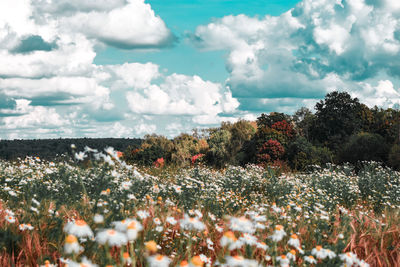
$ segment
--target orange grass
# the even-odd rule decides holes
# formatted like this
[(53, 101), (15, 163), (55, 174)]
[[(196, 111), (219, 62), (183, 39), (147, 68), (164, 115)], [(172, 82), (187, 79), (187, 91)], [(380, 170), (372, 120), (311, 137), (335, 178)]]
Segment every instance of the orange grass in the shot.
[(400, 266), (400, 219), (397, 212), (385, 212), (385, 217), (380, 220), (376, 221), (376, 218), (364, 215), (355, 216), (351, 223), (352, 232), (350, 241), (345, 250), (354, 252), (362, 259), (363, 259), (372, 266)]

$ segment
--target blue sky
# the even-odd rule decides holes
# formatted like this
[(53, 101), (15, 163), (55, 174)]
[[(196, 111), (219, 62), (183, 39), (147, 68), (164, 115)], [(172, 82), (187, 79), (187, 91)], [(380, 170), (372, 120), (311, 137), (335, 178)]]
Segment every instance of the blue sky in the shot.
[(276, 111), (292, 114), (302, 106), (313, 109), (315, 103), (334, 90), (345, 90), (369, 106), (392, 107), (400, 103), (400, 2), (396, 0), (316, 0), (288, 1), (268, 0), (263, 1), (215, 0), (190, 1), (186, 0), (60, 0), (56, 1), (4, 0), (0, 2), (0, 109), (0, 139), (78, 137), (139, 137), (153, 132), (170, 137), (193, 129), (219, 125), (223, 121), (235, 121), (240, 118), (255, 120), (260, 113)]
[(187, 75), (199, 75), (205, 79), (217, 82), (224, 81), (228, 76), (224, 62), (225, 51), (200, 51), (185, 39), (187, 34), (193, 33), (197, 26), (208, 23), (214, 19), (220, 18), (227, 15), (234, 15), (245, 14), (252, 17), (256, 16), (262, 17), (267, 14), (277, 16), (287, 11), (300, 1), (296, 0), (268, 0), (264, 1), (258, 0), (240, 1), (242, 0), (204, 0), (200, 1), (186, 0), (174, 0), (166, 2), (165, 0), (147, 0), (146, 2), (150, 4), (157, 15), (162, 18), (178, 40), (172, 47), (155, 51), (148, 51), (126, 50), (113, 47), (108, 47), (98, 50), (94, 63), (97, 64), (117, 64), (123, 62), (153, 62), (167, 69), (167, 73), (179, 73)]

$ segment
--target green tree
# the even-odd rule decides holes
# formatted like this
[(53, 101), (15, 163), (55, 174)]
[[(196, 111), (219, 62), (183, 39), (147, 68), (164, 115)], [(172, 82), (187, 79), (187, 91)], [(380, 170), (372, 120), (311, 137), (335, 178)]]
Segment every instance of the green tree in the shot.
[(316, 117), (308, 108), (304, 107), (303, 107), (298, 110), (297, 110), (293, 116), (293, 120), (296, 126), (296, 131), (297, 129), (298, 134), (304, 136), (309, 141), (311, 128), (313, 124)]
[(202, 152), (202, 142), (198, 139), (191, 135), (184, 133), (183, 133), (173, 139), (173, 148), (171, 154), (171, 162), (181, 166), (183, 165), (187, 165), (190, 163), (191, 157)]
[(222, 123), (221, 128), (230, 131), (231, 135), (230, 141), (227, 148), (229, 155), (229, 164), (238, 164), (242, 161), (245, 156), (243, 150), (244, 144), (252, 139), (256, 132), (256, 128), (255, 128), (253, 123), (249, 121), (244, 120), (240, 120), (234, 123), (225, 122), (227, 123)]
[(343, 147), (340, 153), (340, 162), (349, 162), (354, 164), (360, 161), (375, 161), (386, 162), (388, 155), (389, 150), (389, 146), (385, 142), (384, 138), (378, 134), (362, 132), (357, 134), (352, 135), (347, 143)]
[(290, 116), (287, 115), (283, 113), (273, 112), (272, 111), (269, 115), (262, 113), (257, 119), (257, 125), (258, 129), (261, 129), (267, 127), (271, 127), (274, 123), (286, 120), (284, 121), (290, 122), (291, 120)]
[(316, 117), (311, 128), (310, 135), (313, 141), (328, 147), (336, 152), (344, 142), (345, 143), (350, 136), (362, 128), (363, 121), (361, 116), (362, 112), (362, 106), (357, 98), (353, 98), (346, 92), (339, 92), (335, 91), (326, 95), (324, 100), (317, 103), (315, 107), (316, 111)]
[(225, 166), (229, 163), (230, 157), (229, 150), (229, 146), (232, 135), (229, 130), (218, 128), (217, 129), (213, 129), (210, 135), (208, 140), (209, 150), (206, 155), (206, 159), (209, 164), (214, 166), (218, 168), (221, 168)]
[(139, 149), (137, 149), (130, 153), (130, 157), (132, 161), (136, 162), (143, 165), (150, 165), (154, 163), (158, 158), (162, 158), (166, 161), (170, 161), (171, 157), (171, 153), (173, 148), (173, 142), (167, 138), (161, 135), (151, 134), (153, 135), (145, 135), (144, 140)]
[(394, 144), (392, 143), (398, 142), (399, 127), (400, 111), (396, 110), (390, 108), (386, 109), (379, 108), (375, 106), (371, 111), (373, 116), (373, 120), (371, 128), (371, 132), (376, 133), (384, 137), (387, 143)]
[(389, 165), (393, 168), (397, 170), (400, 170), (400, 145), (396, 144), (394, 145), (393, 145), (390, 151), (388, 161)]

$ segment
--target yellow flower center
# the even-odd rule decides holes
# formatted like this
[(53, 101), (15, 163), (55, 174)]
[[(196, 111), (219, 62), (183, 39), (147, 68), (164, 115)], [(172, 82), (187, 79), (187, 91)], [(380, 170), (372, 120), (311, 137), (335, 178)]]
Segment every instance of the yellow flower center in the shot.
[(75, 243), (77, 242), (77, 238), (73, 235), (68, 235), (66, 239), (66, 243), (71, 244)]
[(224, 236), (232, 240), (236, 241), (237, 239), (233, 232), (232, 231), (228, 231), (224, 233)]
[(232, 257), (236, 260), (242, 261), (245, 259), (241, 256), (237, 255)]
[(74, 223), (78, 226), (85, 226), (86, 224), (87, 223), (83, 220), (78, 220)]
[(155, 241), (152, 240), (145, 243), (145, 245), (146, 249), (150, 252), (155, 253), (157, 250), (157, 245)]
[(110, 230), (108, 230), (107, 233), (112, 236), (116, 234), (116, 231), (112, 229)]
[(161, 261), (164, 257), (163, 255), (157, 255), (156, 259), (157, 261)]
[(319, 251), (322, 249), (322, 246), (316, 246), (316, 250)]
[(201, 266), (201, 267), (205, 264), (204, 263), (201, 259), (200, 256), (194, 256), (191, 260), (192, 264), (196, 266)]
[(180, 265), (182, 267), (189, 266), (188, 262), (185, 260), (181, 262)]
[(136, 223), (137, 222), (133, 221), (127, 226), (128, 229), (135, 230), (136, 228)]

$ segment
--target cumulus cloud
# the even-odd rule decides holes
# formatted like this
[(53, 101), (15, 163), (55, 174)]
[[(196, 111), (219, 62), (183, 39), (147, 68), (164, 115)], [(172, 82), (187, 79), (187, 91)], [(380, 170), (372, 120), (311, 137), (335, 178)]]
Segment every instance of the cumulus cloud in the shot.
[(399, 88), (395, 88), (393, 84), (390, 80), (381, 80), (374, 84), (363, 82), (360, 83), (358, 88), (352, 91), (352, 96), (358, 98), (362, 102), (370, 106), (388, 107), (392, 108), (400, 104), (400, 92)]
[(151, 85), (152, 81), (160, 77), (159, 66), (153, 63), (147, 63), (143, 64), (139, 63), (126, 63), (119, 65), (107, 65), (98, 67), (99, 80), (113, 80), (112, 87), (114, 89), (129, 88), (133, 87), (137, 89), (142, 89), (147, 88)]
[(59, 127), (65, 124), (66, 122), (56, 111), (54, 108), (48, 108), (40, 106), (31, 106), (29, 100), (21, 99), (16, 101), (16, 112), (24, 114), (23, 115), (12, 117), (7, 117), (3, 118), (4, 129), (30, 128), (37, 128), (35, 127), (48, 128)]
[[(137, 90), (148, 88), (160, 74), (158, 65), (150, 63), (145, 64), (133, 63), (117, 65), (97, 66), (93, 62), (96, 55), (95, 46), (101, 43), (126, 48), (152, 48), (170, 45), (174, 37), (161, 18), (155, 14), (150, 5), (141, 0), (101, 0), (97, 1), (83, 0), (54, 1), (44, 0), (5, 0), (0, 2), (0, 89), (0, 123), (3, 129), (0, 138), (25, 137), (92, 136), (104, 134), (110, 136), (131, 136), (137, 133), (141, 134), (155, 129), (150, 123), (136, 129), (131, 128), (124, 121), (123, 115), (130, 112), (124, 92), (133, 87)], [(29, 133), (24, 133), (24, 129), (29, 129)]]
[[(162, 46), (170, 45), (174, 40), (174, 37), (160, 17), (156, 16), (150, 5), (145, 3), (144, 0), (131, 0), (125, 5), (106, 12), (97, 11), (85, 12), (80, 12), (70, 17), (66, 17), (62, 22), (76, 29), (81, 29), (87, 36), (95, 38), (107, 44), (121, 48), (129, 49), (134, 48), (163, 47)], [(82, 23), (86, 27), (81, 27)]]
[(134, 127), (134, 129), (137, 135), (142, 136), (142, 135), (155, 133), (157, 126), (154, 124), (149, 124), (141, 122), (141, 123), (136, 124)]
[(216, 116), (221, 113), (226, 113), (233, 112), (238, 107), (238, 103), (236, 99), (232, 98), (230, 91), (222, 88), (221, 84), (205, 81), (197, 76), (190, 76), (173, 74), (166, 77), (160, 85), (153, 84), (143, 90), (134, 90), (127, 93), (127, 98), (130, 108), (134, 113), (145, 114), (196, 115), (205, 115)]
[(57, 0), (53, 1), (43, 0), (35, 0), (36, 4), (35, 17), (41, 17), (47, 13), (56, 15), (60, 16), (61, 15), (67, 16), (72, 15), (78, 12), (89, 12), (93, 11), (102, 12), (106, 12), (116, 8), (119, 8), (127, 4), (127, 0), (95, 0), (97, 1), (89, 0)]
[[(377, 85), (365, 85), (366, 81), (378, 84), (382, 74), (391, 80), (399, 80), (400, 64), (398, 60), (400, 49), (400, 5), (395, 0), (339, 0), (335, 1), (325, 0), (303, 0), (296, 7), (277, 17), (267, 16), (260, 18), (243, 15), (222, 17), (207, 25), (200, 25), (190, 38), (196, 46), (205, 50), (227, 50), (229, 53), (226, 59), (226, 65), (230, 75), (226, 82), (231, 88), (234, 97), (247, 98), (262, 98), (255, 101), (241, 101), (241, 108), (248, 109), (255, 103), (262, 104), (266, 99), (281, 98), (313, 99), (322, 97), (328, 92), (334, 90), (370, 90)], [(387, 104), (388, 98), (383, 102), (369, 101), (372, 103)]]

